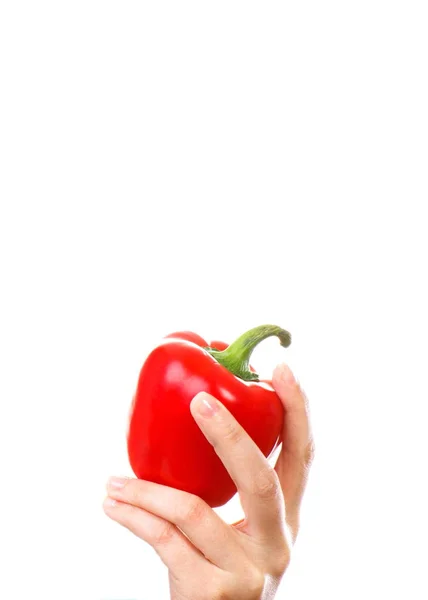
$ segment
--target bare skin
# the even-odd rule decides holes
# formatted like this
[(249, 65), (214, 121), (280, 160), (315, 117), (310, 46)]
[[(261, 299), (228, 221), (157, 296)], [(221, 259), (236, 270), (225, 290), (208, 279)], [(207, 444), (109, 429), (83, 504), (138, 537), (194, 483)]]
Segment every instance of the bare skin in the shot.
[(171, 600), (272, 600), (290, 561), (291, 549), (298, 533), (300, 507), (314, 451), (306, 397), (287, 365), (280, 365), (274, 371), (272, 383), (284, 406), (285, 416), (282, 448), (275, 467), (271, 466), (255, 444), (224, 406), (208, 394), (200, 393), (191, 402), (191, 412), (198, 425), (219, 456), (237, 486), (245, 518), (237, 524), (228, 525), (203, 501), (195, 495), (150, 482), (136, 479), (111, 478), (107, 485), (108, 495), (103, 504), (106, 514), (152, 546), (168, 569)]

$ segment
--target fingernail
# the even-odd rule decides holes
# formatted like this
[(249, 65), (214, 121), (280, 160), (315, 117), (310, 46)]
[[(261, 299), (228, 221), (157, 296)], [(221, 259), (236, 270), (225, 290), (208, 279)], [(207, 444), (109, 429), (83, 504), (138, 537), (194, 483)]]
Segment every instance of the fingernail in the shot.
[(108, 487), (116, 490), (121, 489), (122, 489), (129, 480), (128, 478), (124, 477), (110, 477), (108, 481)]
[(117, 505), (117, 501), (112, 498), (108, 497), (104, 500), (104, 505), (106, 508), (110, 508), (115, 506)]
[(215, 398), (205, 393), (201, 393), (196, 396), (195, 405), (196, 412), (200, 415), (206, 418), (212, 417), (219, 409), (219, 405)]
[(291, 386), (295, 385), (296, 381), (296, 379), (293, 373), (289, 367), (284, 363), (280, 365), (278, 365), (278, 369), (280, 370), (280, 375), (283, 382), (288, 385)]

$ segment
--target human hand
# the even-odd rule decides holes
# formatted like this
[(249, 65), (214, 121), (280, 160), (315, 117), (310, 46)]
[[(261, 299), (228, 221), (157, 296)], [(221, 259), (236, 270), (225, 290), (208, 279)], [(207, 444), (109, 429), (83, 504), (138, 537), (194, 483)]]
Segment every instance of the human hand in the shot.
[(283, 365), (275, 368), (272, 383), (285, 409), (282, 448), (274, 469), (253, 441), (224, 406), (208, 394), (200, 393), (191, 402), (191, 412), (198, 425), (221, 459), (237, 487), (245, 517), (242, 521), (229, 526), (203, 501), (195, 495), (147, 481), (123, 478), (111, 478), (108, 483), (108, 495), (103, 505), (106, 514), (152, 546), (168, 568), (171, 600), (268, 600), (272, 599), (290, 560), (291, 549), (298, 532), (300, 506), (313, 456), (313, 444), (306, 397), (287, 366)]

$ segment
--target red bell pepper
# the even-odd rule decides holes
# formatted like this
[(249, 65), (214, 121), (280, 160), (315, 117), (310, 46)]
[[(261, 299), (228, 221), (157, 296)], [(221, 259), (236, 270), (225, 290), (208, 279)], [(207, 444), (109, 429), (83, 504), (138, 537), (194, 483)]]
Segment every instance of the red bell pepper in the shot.
[(250, 356), (257, 344), (268, 337), (277, 336), (284, 347), (290, 346), (291, 336), (287, 331), (272, 325), (264, 325), (251, 330), (241, 336), (229, 346), (223, 342), (213, 342), (209, 344), (197, 334), (190, 332), (180, 332), (167, 336), (151, 352), (142, 366), (130, 411), (127, 444), (129, 460), (133, 471), (137, 477), (180, 489), (198, 495), (212, 507), (223, 506), (236, 492), (236, 487), (216, 453), (204, 436), (191, 415), (189, 406), (192, 399), (198, 392), (205, 391), (217, 398), (225, 405), (258, 446), (265, 456), (269, 456), (278, 444), (283, 424), (283, 406), (269, 381), (260, 381), (258, 375), (249, 366)]

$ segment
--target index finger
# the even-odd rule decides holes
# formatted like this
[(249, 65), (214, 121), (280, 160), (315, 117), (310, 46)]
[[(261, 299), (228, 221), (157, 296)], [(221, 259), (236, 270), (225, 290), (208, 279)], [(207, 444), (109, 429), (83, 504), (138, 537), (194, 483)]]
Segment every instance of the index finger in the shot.
[(283, 492), (287, 511), (287, 517), (296, 535), (298, 525), (299, 509), (305, 488), (309, 471), (314, 455), (314, 445), (309, 413), (308, 400), (300, 385), (287, 365), (279, 365), (274, 371), (272, 383), (284, 407), (284, 423), (282, 435), (282, 448), (275, 466)]
[(243, 509), (248, 521), (248, 526), (251, 533), (272, 541), (279, 540), (282, 526), (285, 522), (284, 503), (278, 476), (256, 444), (223, 404), (204, 391), (195, 396), (191, 404), (191, 411), (197, 423), (207, 439), (212, 445), (237, 487)]

